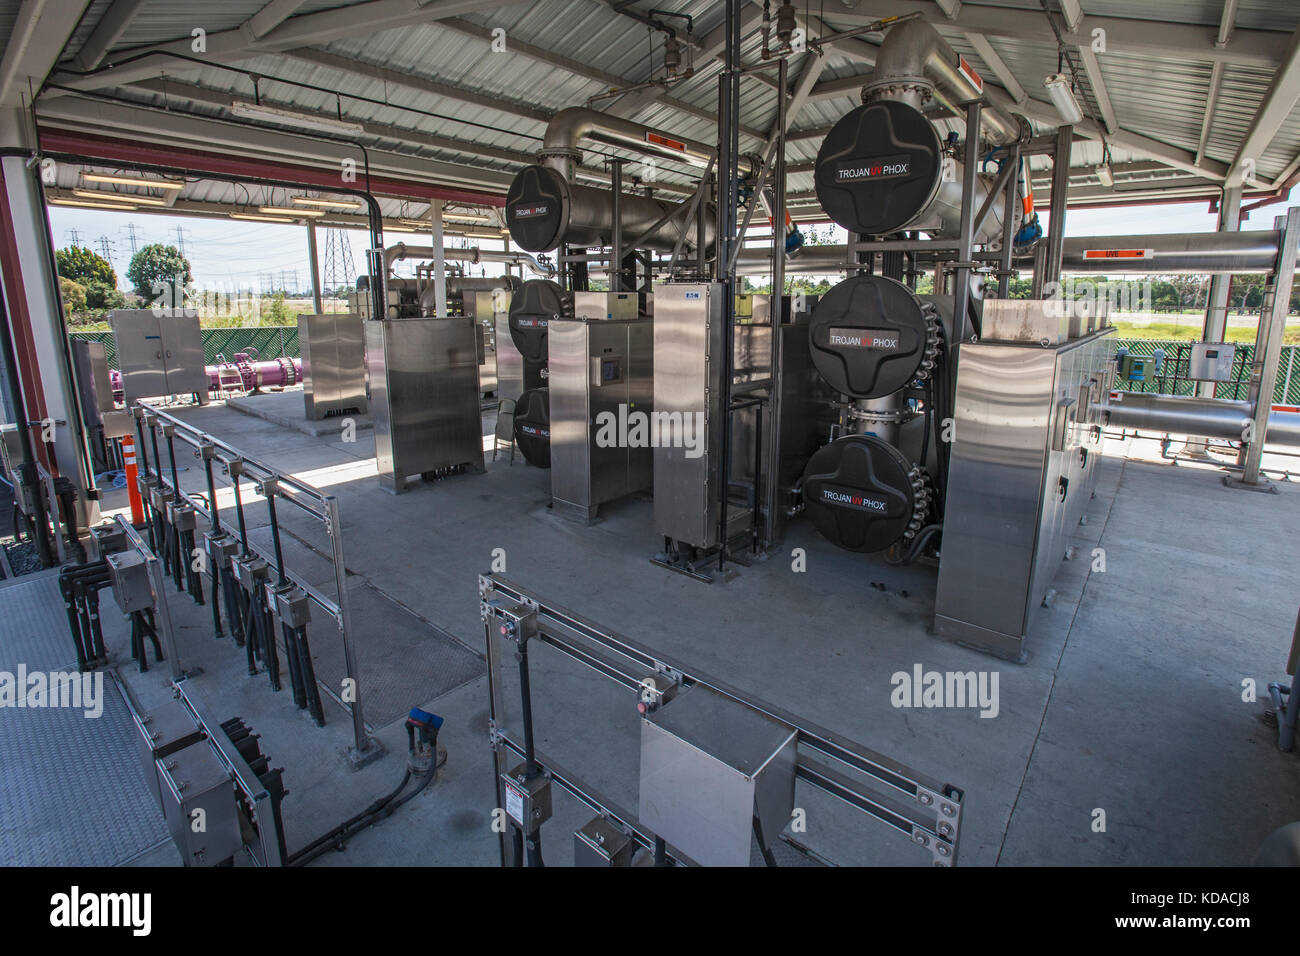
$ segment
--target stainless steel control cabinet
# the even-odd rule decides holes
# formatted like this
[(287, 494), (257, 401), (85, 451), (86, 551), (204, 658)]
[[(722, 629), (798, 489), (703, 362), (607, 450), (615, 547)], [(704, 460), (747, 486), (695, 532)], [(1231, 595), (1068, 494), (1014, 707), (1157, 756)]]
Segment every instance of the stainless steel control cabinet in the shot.
[(790, 821), (794, 803), (798, 734), (794, 727), (697, 684), (641, 719), (639, 822), (704, 866), (748, 867), (750, 861), (754, 818), (760, 821), (765, 842), (771, 846)]
[(128, 407), (139, 399), (169, 395), (197, 394), (203, 404), (208, 401), (209, 382), (206, 370), (198, 313), (193, 310), (138, 310), (112, 310), (107, 317), (114, 335), (126, 403)]
[(1080, 328), (1078, 337), (1026, 334), (1021, 341), (986, 341), (961, 345), (954, 411), (954, 431), (936, 603), (935, 631), (945, 638), (1009, 659), (1024, 659), (1024, 644), (1038, 610), (1043, 605), (1094, 488), (1101, 463), (1102, 412), (1114, 375), (1115, 331), (1098, 322), (1094, 332)]
[[(478, 350), (480, 389), (484, 396), (495, 392), (500, 398), (497, 355), (500, 341), (497, 334), (500, 318), (508, 318), (509, 294), (496, 291), (464, 291), (463, 296), (463, 313), (477, 320), (478, 326)], [(497, 313), (496, 308), (500, 305), (506, 305), (506, 313)]]
[[(652, 319), (552, 319), (549, 328), (549, 402), (551, 429), (551, 470), (553, 506), (556, 513), (586, 521), (594, 520), (602, 503), (650, 488), (653, 478), (653, 450), (649, 445), (654, 395)], [(636, 420), (644, 416), (643, 444), (632, 448), (624, 439), (635, 436)], [(610, 421), (617, 427), (602, 429), (602, 423)]]
[[(655, 285), (654, 358), (654, 406), (661, 419), (674, 423), (653, 455), (654, 495), (654, 522), (656, 534), (705, 549), (717, 545), (719, 504), (717, 490), (722, 424), (721, 409), (724, 331), (727, 313), (725, 286), (719, 283), (675, 283)], [(685, 434), (684, 429), (693, 429), (702, 420), (703, 434)], [(695, 444), (684, 441), (693, 436)]]
[(525, 390), (524, 358), (515, 345), (511, 336), (508, 313), (497, 313), (494, 319), (495, 339), (496, 394), (499, 399), (508, 399), (516, 402)]
[(408, 477), (464, 464), (476, 471), (483, 471), (483, 445), (480, 402), (476, 320), (470, 317), (414, 318), (365, 321), (364, 326), (377, 465), (381, 487), (395, 494), (405, 490)]
[(306, 419), (319, 420), (332, 415), (352, 413), (365, 414), (368, 410), (365, 378), (366, 374), (364, 330), (360, 316), (346, 313), (299, 315), (298, 328), (304, 378), (303, 392)]

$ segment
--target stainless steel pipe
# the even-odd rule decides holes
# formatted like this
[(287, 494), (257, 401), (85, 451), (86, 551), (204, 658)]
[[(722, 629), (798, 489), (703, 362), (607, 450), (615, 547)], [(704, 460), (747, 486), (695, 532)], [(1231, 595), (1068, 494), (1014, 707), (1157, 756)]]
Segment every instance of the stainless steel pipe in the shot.
[[(444, 259), (477, 264), (483, 262), (508, 263), (520, 265), (528, 265), (534, 271), (547, 276), (553, 276), (556, 270), (554, 265), (542, 263), (535, 257), (525, 252), (488, 250), (473, 247), (464, 249), (452, 248), (444, 248)], [(432, 258), (434, 254), (433, 246), (413, 246), (402, 243), (398, 243), (385, 249), (384, 256), (385, 270), (390, 272), (394, 263), (409, 258)]]
[[(922, 111), (926, 98), (932, 96), (956, 112), (959, 106), (983, 98), (983, 86), (977, 86), (959, 66), (964, 61), (932, 25), (922, 19), (899, 22), (888, 30), (880, 48), (871, 80), (863, 88), (863, 102), (878, 98), (901, 100)], [(997, 145), (1006, 145), (1026, 138), (1028, 124), (1008, 115), (986, 102), (981, 114), (981, 128), (988, 141)]]
[[(544, 164), (557, 171), (571, 184), (574, 179), (574, 173), (580, 154), (580, 142), (588, 138), (651, 155), (672, 159), (702, 168), (707, 166), (715, 151), (711, 145), (653, 129), (635, 122), (583, 107), (563, 109), (552, 117), (547, 127), (540, 155)], [(753, 171), (751, 162), (742, 157), (739, 164), (740, 175), (747, 176)]]
[[(1107, 403), (1106, 419), (1108, 424), (1120, 428), (1139, 429), (1208, 438), (1239, 441), (1253, 418), (1253, 404), (1247, 401), (1175, 396), (1152, 393), (1131, 393), (1121, 392)], [(1300, 450), (1300, 412), (1271, 412), (1265, 435), (1265, 446), (1284, 447)]]
[(1062, 271), (1068, 273), (1119, 275), (1128, 274), (1195, 274), (1271, 272), (1276, 264), (1281, 234), (1276, 229), (1244, 232), (1193, 233), (1135, 236), (1073, 237), (1064, 240)]

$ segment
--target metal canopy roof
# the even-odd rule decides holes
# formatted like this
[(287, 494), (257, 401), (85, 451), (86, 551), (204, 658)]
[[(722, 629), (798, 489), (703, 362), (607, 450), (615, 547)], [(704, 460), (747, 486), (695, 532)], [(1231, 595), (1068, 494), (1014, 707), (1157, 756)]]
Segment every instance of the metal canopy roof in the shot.
[[(28, 84), (40, 86), (35, 109), (43, 132), (146, 140), (150, 143), (323, 168), (366, 157), (373, 175), (498, 202), (514, 171), (534, 158), (550, 114), (615, 90), (633, 90), (595, 100), (592, 105), (684, 137), (713, 142), (722, 39), (723, 5), (707, 0), (353, 0), (227, 0), (220, 4), (166, 0), (0, 0), (0, 39), (6, 46), (0, 78), (0, 105), (23, 101)], [(1041, 82), (1061, 67), (1058, 33), (1080, 76), (1079, 99), (1087, 114), (1072, 152), (1071, 201), (1076, 204), (1216, 197), (1224, 184), (1244, 182), (1246, 196), (1283, 196), (1300, 174), (1300, 4), (1290, 0), (831, 0), (795, 6), (810, 38), (855, 28), (884, 16), (915, 13), (926, 18), (983, 73), (991, 102), (1026, 116), (1041, 136), (1060, 122)], [(825, 130), (859, 102), (859, 87), (870, 75), (880, 35), (865, 34), (791, 56), (789, 82), (809, 90), (791, 114), (788, 190), (796, 217), (823, 218), (812, 194), (811, 164)], [(742, 150), (758, 151), (777, 111), (774, 72), (746, 74), (742, 91)], [(696, 72), (686, 79), (662, 83), (664, 36), (643, 21), (651, 8), (689, 15), (693, 21), (673, 20)], [(361, 125), (354, 132), (318, 131), (231, 116), (231, 102), (257, 100), (268, 106)], [(614, 147), (585, 148), (580, 179), (608, 183), (607, 160), (617, 155), (635, 160), (624, 174), (635, 182), (642, 171), (636, 156)], [(240, 205), (237, 188), (188, 184), (173, 205)], [(760, 64), (762, 2), (745, 7), (743, 61)], [(684, 195), (693, 172), (665, 161), (653, 174), (656, 193)], [(428, 189), (422, 202), (385, 202), (385, 215), (419, 218), (427, 209)], [(1031, 159), (1037, 197), (1047, 199), (1048, 159)], [(1114, 186), (1102, 187), (1094, 169), (1109, 157)], [(33, 31), (23, 25), (42, 6), (46, 12)], [(53, 7), (67, 18), (62, 30), (50, 24)], [(203, 29), (204, 49), (195, 52), (194, 30)], [(493, 52), (493, 37), (504, 38), (505, 52)]]

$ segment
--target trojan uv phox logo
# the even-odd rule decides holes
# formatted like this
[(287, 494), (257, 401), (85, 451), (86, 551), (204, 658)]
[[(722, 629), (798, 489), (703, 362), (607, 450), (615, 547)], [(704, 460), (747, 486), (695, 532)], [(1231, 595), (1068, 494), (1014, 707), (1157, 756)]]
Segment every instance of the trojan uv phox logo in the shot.
[(831, 328), (828, 332), (828, 345), (832, 347), (862, 349), (874, 351), (888, 351), (893, 352), (899, 350), (900, 338), (898, 330), (859, 328)]
[(829, 487), (822, 487), (821, 498), (824, 502), (841, 506), (878, 514), (888, 513), (889, 503), (886, 499), (857, 492)]
[(532, 425), (520, 424), (520, 431), (531, 436), (538, 437), (549, 440), (550, 438), (550, 433), (548, 429), (543, 429)]
[(548, 328), (548, 319), (522, 318), (516, 318), (515, 323), (518, 328), (525, 329)]
[(514, 218), (517, 219), (529, 218), (546, 215), (549, 208), (547, 204), (534, 204), (523, 206), (515, 206), (511, 211)]
[(835, 178), (836, 183), (847, 183), (910, 176), (910, 157), (905, 154), (889, 156), (852, 159), (840, 162), (836, 167)]

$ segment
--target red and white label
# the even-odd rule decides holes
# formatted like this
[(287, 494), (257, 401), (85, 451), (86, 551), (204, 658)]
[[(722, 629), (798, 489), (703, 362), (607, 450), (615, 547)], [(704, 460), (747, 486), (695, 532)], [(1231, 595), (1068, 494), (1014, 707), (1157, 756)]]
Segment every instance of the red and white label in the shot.
[(973, 85), (977, 92), (982, 94), (984, 85), (982, 79), (978, 73), (968, 61), (963, 57), (959, 56), (958, 65), (958, 71)]
[(1153, 259), (1155, 254), (1154, 249), (1094, 249), (1084, 251), (1083, 256), (1084, 260), (1111, 259), (1123, 259), (1127, 260), (1138, 259)]
[(646, 131), (645, 136), (646, 142), (670, 149), (680, 152), (685, 152), (686, 148), (685, 143), (670, 138), (657, 133)]

